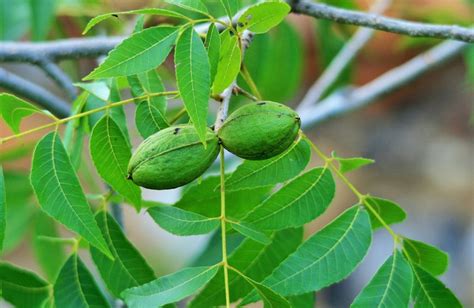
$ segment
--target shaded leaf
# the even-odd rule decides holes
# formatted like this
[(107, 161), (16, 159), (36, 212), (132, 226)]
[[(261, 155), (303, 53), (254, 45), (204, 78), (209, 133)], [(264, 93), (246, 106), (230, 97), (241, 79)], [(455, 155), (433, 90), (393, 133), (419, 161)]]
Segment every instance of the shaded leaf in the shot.
[[(295, 251), (302, 241), (303, 233), (302, 227), (297, 229), (289, 229), (276, 232), (271, 235), (272, 242), (268, 245), (262, 244), (249, 239), (243, 241), (228, 258), (228, 263), (235, 268), (257, 282), (261, 282), (264, 278), (271, 274), (274, 269), (289, 255)], [(219, 270), (218, 274), (208, 283), (201, 293), (194, 298), (190, 305), (192, 308), (201, 307), (217, 306), (225, 304), (225, 292), (223, 282), (224, 278), (223, 271)], [(247, 283), (238, 275), (231, 271), (229, 273), (229, 282), (231, 303), (243, 297), (252, 291), (252, 287)]]
[(127, 199), (127, 201), (134, 205), (138, 211), (141, 206), (141, 189), (131, 181), (127, 179), (128, 172), (127, 171), (129, 161), (131, 157), (131, 152), (126, 139), (117, 124), (111, 117), (106, 115), (96, 124), (92, 132), (90, 142), (90, 153), (95, 166), (100, 176), (116, 191)]
[(271, 239), (264, 233), (260, 231), (256, 230), (254, 226), (245, 222), (240, 222), (238, 223), (231, 223), (231, 227), (232, 226), (234, 230), (247, 237), (250, 238), (255, 241), (266, 245), (270, 243), (271, 243)]
[(31, 17), (31, 21), (32, 39), (36, 41), (40, 41), (46, 39), (51, 27), (55, 15), (55, 11), (57, 4), (57, 0), (44, 0), (40, 1), (36, 0), (30, 0)]
[(214, 23), (211, 23), (206, 36), (205, 45), (208, 55), (210, 67), (210, 82), (213, 83), (214, 79), (217, 69), (219, 63), (220, 53), (221, 42), (220, 38), (219, 31)]
[[(121, 131), (124, 137), (128, 147), (131, 148), (131, 144), (127, 124), (127, 118), (125, 113), (124, 106), (116, 106), (112, 108), (109, 108), (106, 113), (112, 118), (117, 125)], [(107, 102), (108, 104), (117, 102), (122, 101), (120, 90), (117, 77), (109, 80), (110, 94), (109, 98)]]
[(335, 193), (335, 184), (330, 171), (326, 168), (315, 168), (293, 179), (279, 190), (251, 211), (244, 220), (253, 224), (259, 228), (269, 230), (276, 230), (291, 227), (299, 227), (311, 221), (320, 215), (326, 210), (333, 198)]
[(133, 34), (113, 49), (101, 65), (83, 79), (92, 79), (122, 76), (126, 76), (148, 71), (161, 65), (168, 55), (174, 45), (178, 32), (177, 28), (166, 26), (158, 26), (149, 28)]
[(447, 253), (441, 250), (436, 247), (423, 242), (405, 238), (403, 240), (403, 249), (408, 255), (410, 262), (415, 264), (419, 266), (432, 275), (437, 276), (443, 274), (447, 270), (449, 262), (449, 257)]
[(177, 83), (180, 94), (189, 116), (195, 127), (201, 141), (205, 144), (205, 140), (207, 121), (208, 103), (210, 92), (210, 73), (209, 62), (205, 47), (199, 36), (191, 26), (181, 33), (176, 46), (175, 52), (176, 74)]
[(339, 163), (339, 170), (343, 173), (345, 173), (356, 170), (366, 165), (372, 164), (375, 162), (374, 160), (360, 157), (344, 158), (339, 157), (335, 157), (335, 158)]
[(221, 40), (219, 55), (219, 60), (216, 73), (212, 87), (212, 91), (215, 95), (219, 94), (225, 90), (236, 78), (240, 70), (241, 64), (241, 57), (242, 57), (237, 36), (235, 35), (231, 35), (229, 30), (225, 30), (220, 36), (220, 42)]
[(2, 252), (4, 243), (6, 227), (6, 194), (5, 183), (2, 166), (0, 164), (0, 252)]
[[(166, 117), (166, 112), (167, 102), (165, 96), (156, 96), (152, 97), (148, 97), (137, 102), (138, 104), (135, 115), (135, 123), (138, 130), (143, 138), (146, 138), (162, 129), (163, 129), (169, 126)], [(146, 94), (163, 92), (165, 89), (160, 77), (154, 69), (147, 72), (128, 77), (129, 82), (133, 96), (136, 97), (142, 96)]]
[(268, 31), (272, 28), (278, 25), (287, 16), (291, 9), (291, 8), (287, 3), (276, 1), (278, 2), (262, 2), (254, 5), (250, 7), (239, 17), (237, 25), (238, 32), (242, 32), (247, 29), (255, 33), (264, 33)]
[(200, 1), (202, 0), (165, 0), (166, 3), (172, 4), (185, 9), (199, 13), (206, 15), (208, 15), (208, 10), (206, 6)]
[(14, 133), (19, 133), (20, 125), (22, 120), (26, 117), (38, 112), (40, 113), (43, 112), (33, 105), (13, 95), (6, 93), (0, 93), (0, 114), (4, 120), (7, 125), (11, 128)]
[(299, 174), (305, 168), (309, 161), (310, 157), (310, 149), (308, 143), (301, 139), (296, 142), (285, 152), (275, 157), (265, 160), (254, 161), (246, 160), (232, 173), (230, 177), (226, 179), (226, 191), (236, 190), (266, 186), (282, 182), (292, 178)]
[(302, 295), (292, 296), (287, 298), (289, 301), (292, 307), (305, 308), (315, 308), (316, 298), (314, 291), (309, 293), (303, 294)]
[(123, 296), (127, 305), (132, 308), (139, 307), (156, 307), (175, 302), (180, 300), (194, 293), (216, 275), (219, 267), (215, 266), (205, 267), (186, 268), (170, 275), (164, 276), (144, 285), (126, 290), (121, 294)]
[(104, 239), (94, 219), (93, 215), (68, 156), (59, 137), (56, 132), (51, 132), (41, 139), (36, 146), (33, 158), (31, 173), (31, 183), (41, 208), (49, 215), (80, 235), (91, 244), (95, 246), (105, 253), (110, 257), (110, 252)]
[[(357, 205), (347, 210), (328, 225), (305, 241), (299, 248), (279, 265), (268, 278), (263, 281), (264, 284), (283, 296), (301, 294), (322, 289), (347, 277), (359, 264), (366, 254), (370, 245), (372, 233), (368, 213)], [(256, 299), (255, 297), (247, 297), (243, 302), (247, 303)]]
[[(222, 242), (221, 231), (222, 230), (218, 229), (211, 235), (207, 242), (202, 248), (199, 254), (190, 262), (189, 261), (189, 266), (195, 267), (200, 266), (210, 266), (222, 261)], [(229, 256), (241, 243), (246, 238), (240, 234), (235, 232), (236, 233), (228, 233), (226, 236), (227, 251)]]
[(8, 263), (2, 262), (0, 265), (0, 279), (1, 295), (4, 299), (17, 307), (43, 307), (43, 305), (48, 298), (51, 290), (51, 285), (50, 285), (36, 274), (32, 272)]
[(414, 283), (412, 293), (412, 297), (415, 302), (414, 305), (415, 308), (436, 307), (449, 307), (451, 308), (462, 307), (461, 302), (456, 297), (451, 290), (444, 285), (441, 281), (434, 277), (417, 265), (413, 264), (412, 266), (414, 278)]
[(75, 252), (74, 254), (70, 256), (62, 268), (54, 285), (54, 293), (55, 305), (58, 307), (82, 307), (86, 308), (91, 307), (110, 307), (110, 306), (94, 280), (92, 275)]
[(89, 31), (96, 25), (101, 22), (111, 17), (117, 17), (117, 15), (131, 15), (129, 14), (156, 15), (169, 17), (188, 20), (189, 18), (177, 12), (171, 10), (159, 8), (143, 8), (145, 9), (140, 9), (120, 12), (116, 12), (99, 15), (91, 19), (86, 26), (82, 34), (85, 34)]
[(218, 228), (220, 223), (219, 217), (210, 218), (172, 206), (159, 206), (148, 209), (148, 212), (155, 222), (169, 232), (178, 235), (189, 235), (206, 234)]
[(393, 255), (388, 258), (380, 268), (371, 280), (363, 289), (351, 305), (351, 307), (391, 307), (395, 308), (402, 307), (408, 307), (413, 280), (413, 276), (411, 268), (409, 264), (398, 250), (396, 250)]
[[(365, 200), (377, 213), (388, 225), (401, 222), (406, 219), (406, 213), (399, 205), (394, 202), (389, 200), (376, 197), (369, 196)], [(372, 229), (376, 229), (382, 227), (382, 225), (375, 215), (370, 211), (368, 211), (371, 221)]]
[(13, 7), (10, 0), (0, 0), (0, 41), (11, 41), (20, 39), (30, 27), (30, 12), (28, 4), (29, 0), (16, 0)]
[(66, 260), (66, 256), (63, 248), (62, 243), (47, 241), (41, 238), (45, 236), (58, 238), (59, 234), (57, 229), (56, 222), (44, 213), (38, 213), (36, 220), (35, 231), (34, 233), (35, 237), (33, 241), (33, 246), (36, 258), (42, 269), (49, 281), (54, 282), (61, 268)]
[(90, 247), (92, 258), (97, 267), (101, 276), (108, 288), (116, 297), (120, 297), (121, 292), (126, 289), (144, 284), (155, 279), (154, 273), (143, 257), (133, 245), (126, 237), (115, 220), (107, 212), (101, 211), (96, 214), (95, 218), (108, 244), (108, 246), (114, 257), (113, 261), (94, 247)]

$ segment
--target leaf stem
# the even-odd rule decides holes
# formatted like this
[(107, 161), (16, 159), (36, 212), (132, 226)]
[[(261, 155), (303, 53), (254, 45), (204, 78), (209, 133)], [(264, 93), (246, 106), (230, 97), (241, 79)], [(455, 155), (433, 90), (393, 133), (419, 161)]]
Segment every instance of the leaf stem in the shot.
[(186, 108), (183, 107), (181, 110), (179, 110), (177, 114), (169, 121), (171, 125), (172, 124), (173, 124), (183, 116), (186, 112)]
[(62, 124), (66, 123), (72, 120), (93, 114), (102, 111), (107, 110), (110, 108), (116, 107), (128, 104), (134, 102), (134, 101), (151, 97), (160, 96), (174, 95), (178, 94), (178, 91), (165, 91), (163, 92), (151, 93), (141, 96), (120, 101), (108, 104), (104, 106), (73, 115), (62, 119), (59, 119), (55, 121), (32, 129), (13, 135), (4, 138), (0, 138), (0, 145), (6, 142), (44, 129), (56, 126), (57, 127)]
[(226, 300), (226, 307), (229, 308), (230, 306), (230, 292), (229, 287), (228, 268), (227, 255), (226, 232), (226, 221), (225, 206), (226, 208), (225, 201), (225, 168), (224, 161), (225, 163), (224, 153), (224, 149), (221, 145), (220, 152), (220, 184), (221, 206), (221, 217), (220, 215), (221, 223), (221, 230), (222, 252), (222, 261), (224, 273), (225, 294)]
[(394, 231), (384, 220), (372, 206), (367, 200), (368, 195), (362, 194), (334, 164), (334, 158), (326, 156), (306, 135), (302, 135), (305, 138), (316, 153), (335, 173), (349, 188), (357, 197), (359, 199), (359, 203), (363, 204), (376, 218), (392, 236), (396, 245), (399, 241), (399, 237)]
[(241, 70), (241, 74), (243, 78), (250, 88), (250, 89), (252, 93), (258, 100), (262, 100), (262, 97), (250, 73), (244, 64), (242, 64)]

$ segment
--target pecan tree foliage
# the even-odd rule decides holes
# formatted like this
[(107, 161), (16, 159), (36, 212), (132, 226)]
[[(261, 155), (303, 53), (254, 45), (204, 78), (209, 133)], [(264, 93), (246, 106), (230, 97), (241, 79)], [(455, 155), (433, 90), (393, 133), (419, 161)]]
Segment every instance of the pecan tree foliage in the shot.
[[(45, 278), (10, 263), (0, 262), (1, 297), (18, 307), (107, 307), (125, 304), (130, 307), (174, 306), (185, 298), (190, 307), (230, 306), (234, 302), (241, 306), (261, 300), (265, 307), (314, 307), (316, 292), (348, 277), (362, 261), (370, 248), (373, 233), (382, 228), (393, 237), (393, 252), (353, 301), (353, 307), (460, 307), (459, 299), (437, 278), (448, 268), (448, 255), (438, 248), (394, 232), (391, 226), (406, 219), (406, 213), (396, 202), (361, 192), (345, 175), (375, 161), (368, 158), (327, 155), (301, 131), (295, 141), (282, 154), (263, 160), (242, 160), (233, 172), (226, 168), (227, 159), (221, 146), (218, 170), (209, 170), (200, 179), (186, 186), (179, 200), (172, 205), (143, 200), (140, 188), (128, 179), (127, 167), (132, 156), (132, 129), (123, 106), (134, 106), (134, 127), (143, 139), (178, 123), (190, 123), (204, 148), (210, 125), (217, 131), (233, 110), (246, 103), (266, 99), (283, 100), (294, 94), (299, 78), (290, 78), (293, 84), (262, 78), (277, 69), (284, 69), (291, 74), (301, 56), (293, 27), (283, 21), (290, 12), (408, 35), (455, 39), (465, 42), (447, 41), (361, 87), (329, 91), (374, 31), (361, 28), (336, 56), (321, 80), (312, 87), (298, 108), (304, 128), (371, 103), (384, 94), (400, 87), (435, 66), (459, 54), (474, 38), (473, 30), (456, 26), (430, 25), (379, 17), (380, 7), (367, 14), (304, 1), (267, 1), (240, 8), (239, 1), (220, 0), (227, 17), (218, 17), (202, 1), (168, 0), (170, 6), (104, 14), (88, 22), (85, 33), (104, 20), (124, 14), (138, 15), (134, 32), (127, 38), (89, 39), (38, 44), (0, 43), (0, 60), (31, 62), (45, 70), (74, 100), (71, 108), (62, 100), (17, 76), (0, 71), (0, 84), (30, 98), (35, 105), (9, 93), (0, 93), (0, 115), (15, 134), (0, 138), (2, 144), (32, 133), (50, 130), (35, 145), (29, 177), (0, 170), (0, 246), (9, 251), (20, 240), (20, 228), (34, 215), (35, 227), (33, 245)], [(119, 208), (128, 205), (145, 212), (165, 231), (182, 236), (211, 234), (206, 252), (187, 267), (169, 275), (157, 277), (147, 261), (127, 238)], [(324, 214), (335, 196), (335, 177), (353, 192), (356, 202), (315, 234), (303, 240), (303, 226)], [(79, 96), (54, 61), (77, 56), (97, 56), (108, 52), (103, 62), (77, 85), (82, 91)], [(49, 123), (20, 132), (21, 121), (35, 113), (50, 119)], [(162, 64), (173, 54), (176, 87), (163, 81), (160, 75), (170, 75)], [(89, 251), (100, 277), (94, 277), (78, 255), (79, 250)], [(172, 24), (144, 27), (145, 18), (156, 15), (168, 18)], [(296, 60), (290, 66), (272, 61), (271, 53), (281, 53)], [(73, 232), (75, 237), (60, 237), (57, 228), (59, 224)], [(322, 165), (309, 169), (308, 164), (314, 155)], [(278, 84), (270, 91), (260, 86), (269, 80)], [(268, 48), (269, 62), (262, 58), (258, 49)], [(121, 99), (123, 90), (129, 90), (133, 98)], [(88, 170), (88, 151), (95, 171)], [(97, 183), (92, 173), (96, 172), (104, 183)], [(30, 205), (31, 194), (39, 208)], [(18, 153), (5, 153), (4, 157), (15, 157)], [(255, 49), (249, 48), (255, 35)], [(277, 39), (269, 38), (270, 29)], [(289, 47), (284, 38), (295, 44)]]

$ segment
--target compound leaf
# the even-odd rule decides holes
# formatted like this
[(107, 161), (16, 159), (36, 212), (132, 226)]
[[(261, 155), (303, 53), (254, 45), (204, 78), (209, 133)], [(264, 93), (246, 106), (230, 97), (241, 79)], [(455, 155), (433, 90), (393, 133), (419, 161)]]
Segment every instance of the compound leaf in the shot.
[(410, 262), (415, 264), (419, 266), (432, 275), (437, 276), (443, 274), (447, 270), (449, 262), (449, 258), (448, 254), (434, 246), (428, 244), (423, 242), (405, 238), (403, 240), (403, 249), (408, 255)]
[(163, 26), (149, 28), (133, 34), (112, 50), (102, 64), (87, 76), (83, 79), (93, 79), (122, 76), (126, 76), (148, 71), (161, 65), (170, 52), (178, 34), (178, 29), (174, 27)]
[(80, 235), (91, 244), (95, 246), (107, 255), (111, 256), (110, 252), (97, 224), (96, 223), (79, 181), (64, 147), (57, 133), (51, 132), (41, 139), (38, 143), (34, 152), (31, 173), (31, 183), (41, 208), (49, 215)]
[(172, 274), (158, 278), (158, 279), (138, 287), (131, 288), (124, 291), (122, 294), (127, 305), (132, 308), (145, 307), (158, 307), (166, 304), (173, 303), (193, 294), (215, 276), (219, 268), (215, 265), (210, 267), (200, 267), (186, 268)]
[(210, 70), (208, 56), (203, 43), (198, 34), (191, 26), (181, 33), (176, 46), (175, 52), (176, 74), (177, 83), (180, 94), (189, 116), (193, 123), (200, 139), (204, 144), (205, 140), (207, 121), (208, 103), (210, 92)]
[(351, 305), (351, 307), (391, 307), (395, 308), (402, 307), (408, 307), (413, 281), (413, 276), (411, 268), (409, 264), (398, 250), (396, 250), (393, 255), (388, 258), (380, 268), (368, 284), (364, 288)]
[(113, 261), (94, 247), (90, 247), (92, 258), (98, 269), (100, 274), (108, 288), (116, 297), (120, 297), (122, 291), (129, 288), (138, 286), (156, 279), (154, 273), (143, 257), (133, 245), (126, 237), (117, 222), (105, 211), (101, 211), (96, 214), (95, 218), (108, 244), (108, 246), (114, 257)]
[(287, 16), (291, 9), (291, 8), (287, 3), (276, 1), (278, 2), (262, 2), (249, 7), (238, 19), (237, 28), (240, 33), (247, 29), (255, 33), (264, 33), (268, 31), (272, 28), (278, 25)]
[[(388, 225), (401, 222), (407, 217), (406, 213), (399, 205), (394, 202), (389, 200), (376, 197), (368, 196), (365, 200), (377, 213)], [(371, 221), (372, 229), (376, 229), (383, 226), (380, 222), (378, 218), (371, 212), (373, 211), (368, 211)]]

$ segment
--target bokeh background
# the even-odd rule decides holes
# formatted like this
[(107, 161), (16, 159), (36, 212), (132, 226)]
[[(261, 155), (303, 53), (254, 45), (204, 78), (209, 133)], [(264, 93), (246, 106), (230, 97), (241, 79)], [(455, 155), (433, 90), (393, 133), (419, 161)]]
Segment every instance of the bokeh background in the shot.
[[(377, 163), (349, 175), (352, 182), (364, 192), (397, 201), (408, 213), (408, 220), (394, 228), (409, 237), (436, 245), (449, 253), (451, 262), (449, 269), (441, 278), (460, 298), (467, 307), (473, 307), (474, 269), (474, 145), (473, 141), (474, 65), (474, 45), (462, 55), (385, 97), (370, 107), (318, 125), (308, 130), (307, 134), (328, 153), (334, 149), (340, 156), (361, 156), (375, 159)], [(290, 16), (286, 22), (266, 36), (258, 36), (246, 55), (246, 61), (264, 97), (296, 106), (308, 87), (314, 82), (356, 28), (299, 16)], [(10, 19), (8, 24), (0, 22), (0, 39), (21, 41), (58, 39), (81, 36), (82, 29), (90, 18), (101, 13), (162, 5), (160, 1), (92, 0), (18, 0), (12, 1), (0, 0), (0, 16)], [(35, 239), (35, 231), (41, 225), (37, 206), (29, 188), (27, 175), (34, 143), (41, 135), (33, 135), (0, 146), (0, 162), (7, 172), (8, 214), (7, 247), (1, 259), (41, 272), (34, 246), (45, 244)], [(177, 237), (162, 231), (145, 213), (136, 213), (131, 207), (124, 205), (125, 231), (159, 274), (169, 273), (192, 262), (204, 249), (209, 237)], [(433, 39), (413, 38), (378, 32), (339, 80), (337, 86), (350, 84), (361, 85), (439, 42)], [(392, 240), (387, 232), (380, 230), (375, 235), (372, 248), (362, 264), (348, 280), (318, 293), (318, 305), (322, 307), (346, 307), (388, 256), (392, 248)], [(474, 19), (473, 2), (468, 0), (393, 0), (386, 14), (407, 19), (439, 23), (473, 24)], [(343, 184), (338, 182), (336, 199), (326, 213), (306, 227), (306, 235), (312, 234), (357, 200)], [(0, 63), (0, 67), (24, 77), (67, 99), (63, 92), (37, 68), (29, 64)], [(100, 36), (126, 34), (133, 30), (134, 18), (120, 18), (104, 23), (91, 34)], [(96, 66), (98, 60), (62, 61), (61, 66), (76, 82)], [(179, 199), (180, 191), (147, 191), (143, 192), (145, 199), (171, 203)], [(372, 1), (352, 0), (331, 0), (332, 5), (366, 10)], [(103, 188), (94, 184), (97, 175), (86, 176), (82, 171), (81, 180), (90, 193), (100, 192)], [(24, 121), (23, 130), (48, 122), (44, 118), (31, 117)], [(35, 29), (33, 20), (47, 17), (46, 29)], [(92, 170), (88, 152), (84, 150), (84, 170)], [(13, 133), (0, 122), (0, 137)], [(154, 18), (146, 22), (148, 26), (167, 21), (160, 18)], [(171, 75), (164, 69), (161, 75), (170, 76), (168, 87), (173, 88)], [(135, 145), (140, 142), (138, 134), (131, 129)], [(217, 1), (205, 1), (210, 7), (217, 6)], [(41, 2), (40, 8), (33, 9), (33, 2)], [(165, 65), (172, 71), (172, 58)], [(127, 108), (128, 114), (133, 115), (133, 109)], [(321, 163), (314, 158), (313, 165)]]

